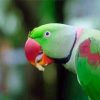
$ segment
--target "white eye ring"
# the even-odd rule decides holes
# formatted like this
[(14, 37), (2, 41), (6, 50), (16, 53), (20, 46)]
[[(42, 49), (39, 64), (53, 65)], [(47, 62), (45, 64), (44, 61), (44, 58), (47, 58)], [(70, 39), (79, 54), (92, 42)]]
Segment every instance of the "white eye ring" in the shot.
[(49, 37), (51, 34), (51, 32), (47, 32), (49, 31), (45, 32), (44, 37)]

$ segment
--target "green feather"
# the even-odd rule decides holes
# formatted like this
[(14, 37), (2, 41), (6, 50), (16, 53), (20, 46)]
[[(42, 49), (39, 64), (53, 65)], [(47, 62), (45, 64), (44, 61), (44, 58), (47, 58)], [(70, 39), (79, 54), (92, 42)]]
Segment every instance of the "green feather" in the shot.
[[(91, 99), (92, 100), (100, 100), (100, 65), (97, 66), (89, 64), (88, 61), (87, 57), (82, 57), (78, 51), (78, 53), (76, 57), (76, 61), (77, 71), (78, 77), (82, 87), (83, 87), (84, 90)], [(100, 51), (100, 49), (98, 45), (100, 43), (99, 41), (92, 38), (90, 39), (91, 41), (91, 47), (90, 45), (92, 53), (98, 53), (96, 52)]]
[(91, 40), (91, 43), (90, 48), (92, 53), (99, 53), (100, 55), (100, 40), (97, 40), (93, 38), (89, 39)]

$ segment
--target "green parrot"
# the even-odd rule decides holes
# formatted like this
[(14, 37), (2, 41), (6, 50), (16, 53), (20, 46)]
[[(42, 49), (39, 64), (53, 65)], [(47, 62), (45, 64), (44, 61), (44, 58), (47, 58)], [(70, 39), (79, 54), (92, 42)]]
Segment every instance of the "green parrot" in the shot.
[(39, 70), (44, 71), (45, 67), (49, 64), (53, 63), (53, 62), (62, 64), (65, 68), (75, 73), (76, 73), (77, 77), (78, 80), (83, 89), (87, 94), (89, 96), (89, 100), (100, 100), (100, 31), (95, 30), (91, 29), (86, 29), (77, 27), (73, 27), (68, 25), (55, 23), (49, 23), (51, 24), (46, 24), (39, 27), (35, 28), (29, 33), (28, 38), (25, 44), (25, 53), (28, 60), (32, 65), (36, 66)]

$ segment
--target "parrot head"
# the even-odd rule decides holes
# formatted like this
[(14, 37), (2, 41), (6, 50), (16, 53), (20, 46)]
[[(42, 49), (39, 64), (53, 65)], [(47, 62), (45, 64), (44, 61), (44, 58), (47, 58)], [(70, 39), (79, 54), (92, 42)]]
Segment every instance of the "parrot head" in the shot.
[(25, 51), (26, 57), (31, 64), (35, 66), (40, 70), (43, 71), (45, 66), (52, 63), (56, 61), (56, 59), (62, 59), (68, 56), (70, 52), (74, 42), (75, 38), (75, 34), (76, 32), (74, 28), (70, 26), (62, 24), (52, 23), (48, 24), (46, 24), (33, 29), (30, 33), (29, 32), (28, 38), (25, 44)]

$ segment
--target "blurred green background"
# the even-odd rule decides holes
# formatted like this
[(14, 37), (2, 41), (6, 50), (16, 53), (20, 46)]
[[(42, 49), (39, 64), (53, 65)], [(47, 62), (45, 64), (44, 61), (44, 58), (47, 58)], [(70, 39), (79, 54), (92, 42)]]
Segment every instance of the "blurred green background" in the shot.
[(33, 28), (46, 23), (54, 23), (52, 22), (69, 24), (74, 26), (78, 26), (100, 29), (100, 0), (0, 0), (0, 100), (87, 100), (87, 97), (81, 88), (78, 82), (76, 77), (73, 73), (66, 70), (64, 68), (62, 65), (53, 64), (48, 66), (44, 72), (39, 71), (34, 67), (28, 63), (25, 57), (24, 50), (24, 45), (28, 34)]

